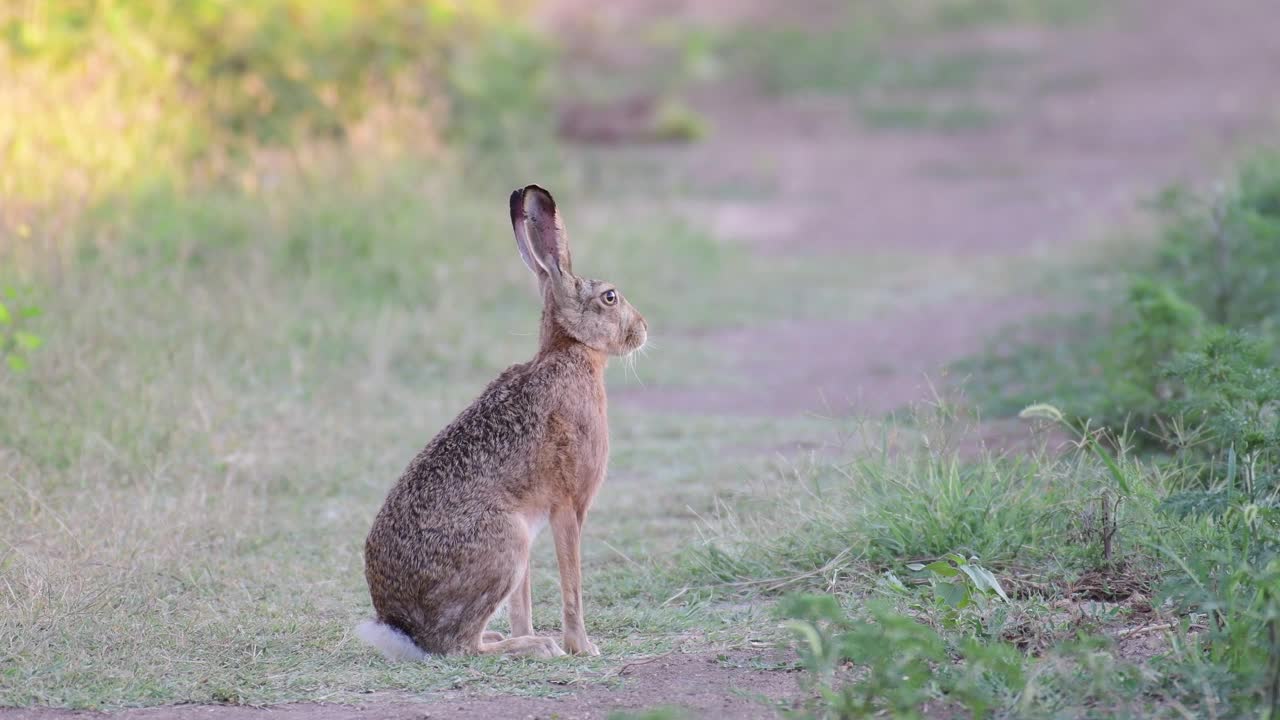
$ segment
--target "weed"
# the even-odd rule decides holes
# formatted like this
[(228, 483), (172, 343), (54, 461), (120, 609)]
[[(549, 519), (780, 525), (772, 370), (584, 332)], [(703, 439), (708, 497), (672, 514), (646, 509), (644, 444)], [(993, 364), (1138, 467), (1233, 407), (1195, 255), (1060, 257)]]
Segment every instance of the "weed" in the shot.
[(31, 331), (29, 325), (42, 314), (40, 307), (22, 300), (15, 289), (9, 287), (0, 297), (0, 356), (11, 371), (17, 373), (25, 371), (29, 365), (29, 356), (44, 343), (41, 336)]
[(975, 562), (976, 558), (967, 559), (954, 553), (928, 564), (920, 563), (907, 564), (907, 568), (915, 573), (928, 573), (930, 585), (933, 589), (935, 600), (945, 613), (943, 620), (949, 626), (954, 626), (960, 622), (962, 612), (975, 604), (979, 611), (985, 610), (989, 596), (1008, 602), (1008, 597), (995, 575)]
[[(811, 707), (815, 716), (843, 718), (873, 717), (882, 712), (892, 713), (896, 717), (914, 717), (930, 695), (934, 665), (947, 660), (944, 644), (934, 631), (883, 606), (873, 605), (867, 608), (874, 622), (849, 622), (834, 597), (822, 596), (794, 596), (780, 606), (780, 612), (792, 619), (787, 623), (798, 638), (797, 651), (809, 675), (807, 679), (821, 701), (817, 707)], [(853, 672), (864, 675), (858, 681), (842, 682), (838, 675), (847, 659), (858, 663)]]

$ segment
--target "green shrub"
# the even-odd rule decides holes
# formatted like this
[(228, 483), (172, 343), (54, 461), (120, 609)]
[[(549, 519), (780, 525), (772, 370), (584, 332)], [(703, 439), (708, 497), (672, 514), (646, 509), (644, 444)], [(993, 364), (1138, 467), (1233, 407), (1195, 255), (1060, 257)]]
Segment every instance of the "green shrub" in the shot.
[(1257, 329), (1264, 333), (1272, 333), (1280, 316), (1280, 158), (1269, 156), (1249, 164), (1241, 172), (1234, 190), (1209, 199), (1197, 198), (1176, 191), (1165, 194), (1162, 204), (1170, 219), (1154, 273), (1178, 289), (1181, 294), (1202, 310), (1210, 321), (1228, 327)]
[[(851, 621), (834, 598), (826, 595), (791, 596), (779, 609), (790, 619), (788, 625), (797, 637), (796, 649), (807, 672), (807, 684), (816, 697), (808, 709), (814, 717), (851, 718), (870, 718), (886, 713), (894, 717), (920, 717), (920, 708), (932, 696), (935, 679), (934, 667), (948, 660), (944, 643), (935, 631), (880, 604), (869, 605), (870, 621)], [(845, 661), (853, 661), (862, 671), (858, 680), (842, 676), (840, 671)]]
[(1179, 424), (1188, 410), (1184, 377), (1172, 368), (1185, 353), (1204, 353), (1208, 341), (1225, 330), (1243, 331), (1253, 337), (1254, 352), (1280, 359), (1280, 157), (1266, 156), (1243, 168), (1233, 188), (1207, 200), (1176, 189), (1166, 192), (1159, 203), (1167, 219), (1154, 257), (1136, 261), (1122, 297), (1112, 297), (1080, 319), (1062, 327), (1060, 335), (1040, 345), (1019, 345), (1009, 353), (962, 363), (961, 369), (976, 376), (974, 394), (986, 398), (989, 411), (1009, 414), (1030, 403), (1051, 402), (1076, 422), (1089, 421), (1126, 435), (1145, 448), (1167, 448), (1178, 443)]
[(1053, 718), (1078, 715), (1082, 708), (1096, 708), (1104, 716), (1116, 716), (1118, 709), (1132, 706), (1141, 712), (1140, 692), (1147, 684), (1138, 668), (1110, 657), (1108, 641), (1099, 638), (1064, 641), (1038, 657), (1026, 657), (1010, 643), (967, 636), (949, 636), (880, 601), (870, 601), (860, 612), (847, 611), (830, 595), (803, 595), (786, 598), (779, 608), (796, 639), (795, 647), (806, 673), (802, 681), (812, 695), (794, 716), (820, 719), (956, 717), (988, 717)]
[(433, 0), (265, 0), (250, 3), (216, 0), (120, 0), (108, 3), (82, 0), (58, 3), (18, 2), (0, 7), (0, 71), (8, 80), (0, 90), (0, 104), (26, 109), (0, 118), (0, 191), (7, 199), (39, 202), (96, 197), (125, 185), (137, 186), (157, 179), (186, 180), (191, 172), (222, 173), (234, 168), (234, 157), (247, 148), (291, 146), (309, 140), (347, 139), (412, 148), (430, 147), (452, 132), (489, 136), (537, 116), (542, 87), (538, 76), (548, 57), (539, 39), (520, 24), (515, 0), (485, 0), (463, 4)]
[(28, 356), (43, 344), (43, 338), (31, 330), (29, 324), (42, 313), (39, 307), (24, 301), (14, 288), (6, 288), (0, 295), (0, 360), (14, 373), (26, 371), (29, 363)]
[(1161, 368), (1179, 354), (1191, 348), (1205, 323), (1199, 309), (1182, 298), (1172, 286), (1146, 277), (1139, 277), (1132, 284), (1121, 322), (1115, 333), (1112, 356), (1113, 370), (1108, 377), (1106, 399), (1098, 418), (1114, 427), (1130, 417), (1136, 418), (1140, 426), (1151, 427), (1175, 392)]

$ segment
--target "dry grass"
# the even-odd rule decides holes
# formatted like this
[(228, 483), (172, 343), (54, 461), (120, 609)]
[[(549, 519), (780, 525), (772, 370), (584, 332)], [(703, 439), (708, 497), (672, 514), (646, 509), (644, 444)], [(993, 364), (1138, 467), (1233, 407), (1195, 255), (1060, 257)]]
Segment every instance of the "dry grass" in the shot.
[[(376, 688), (441, 688), (459, 683), (545, 692), (547, 678), (584, 673), (603, 679), (606, 661), (584, 660), (549, 667), (494, 660), (449, 661), (418, 668), (390, 668), (352, 641), (347, 631), (368, 612), (359, 550), (372, 515), (405, 462), (502, 367), (532, 354), (537, 310), (532, 285), (510, 245), (500, 190), (471, 193), (431, 171), (406, 170), (246, 193), (163, 194), (100, 211), (89, 231), (62, 239), (59, 258), (28, 287), (45, 312), (35, 329), (46, 338), (28, 373), (0, 375), (0, 705), (48, 704), (94, 707), (191, 701), (269, 702), (291, 699), (334, 699)], [(697, 517), (761, 461), (747, 449), (760, 437), (817, 432), (813, 421), (665, 417), (616, 411), (614, 475), (590, 525), (588, 593), (594, 631), (612, 657), (664, 649), (665, 638), (698, 622), (688, 606), (635, 601), (665, 591), (648, 573), (654, 559), (691, 535)], [(663, 336), (725, 319), (711, 298), (731, 298), (737, 319), (775, 311), (736, 285), (740, 271), (760, 272), (748, 257), (684, 226), (605, 226), (575, 225), (580, 269), (616, 268), (621, 286), (649, 317), (661, 348), (636, 369), (649, 383), (705, 367), (705, 356)], [(537, 622), (545, 629), (558, 627), (553, 564), (546, 554), (539, 569)], [(568, 208), (574, 208), (572, 183), (552, 179)], [(678, 294), (666, 289), (691, 277), (699, 284)], [(610, 382), (636, 383), (616, 367)]]

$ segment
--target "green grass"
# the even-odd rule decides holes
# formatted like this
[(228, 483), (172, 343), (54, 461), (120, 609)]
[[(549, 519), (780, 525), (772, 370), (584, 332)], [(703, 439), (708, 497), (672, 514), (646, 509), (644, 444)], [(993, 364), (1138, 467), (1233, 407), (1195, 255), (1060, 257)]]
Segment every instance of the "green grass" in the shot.
[(745, 27), (720, 39), (726, 57), (768, 92), (780, 94), (821, 93), (861, 98), (869, 94), (897, 93), (923, 96), (968, 94), (991, 78), (1031, 59), (1022, 53), (954, 42), (928, 43), (930, 39), (947, 39), (948, 34), (978, 28), (1021, 26), (1053, 26), (1065, 21), (1087, 19), (1098, 9), (1094, 3), (1072, 3), (1055, 0), (973, 0), (958, 2), (930, 1), (872, 6), (854, 1), (835, 8), (821, 22), (801, 20), (769, 27)]
[(957, 552), (1004, 566), (1084, 567), (1099, 560), (1093, 547), (1068, 541), (1082, 532), (1079, 523), (1107, 481), (1087, 458), (1059, 457), (1042, 450), (1012, 457), (983, 457), (976, 448), (963, 453), (955, 448), (961, 437), (954, 420), (930, 421), (919, 432), (892, 425), (893, 441), (884, 429), (855, 445), (868, 449), (835, 462), (815, 462), (795, 468), (793, 473), (763, 480), (747, 500), (726, 510), (706, 548), (688, 557), (688, 572), (726, 583), (788, 577), (801, 579), (800, 585), (828, 583), (841, 577), (855, 584), (862, 573)]
[[(791, 628), (812, 689), (806, 717), (826, 717), (838, 707), (855, 706), (956, 709), (978, 697), (996, 712), (1018, 717), (1109, 716), (1173, 717), (1210, 712), (1233, 714), (1266, 707), (1276, 646), (1246, 634), (1262, 632), (1276, 579), (1246, 557), (1275, 557), (1271, 544), (1226, 515), (1186, 516), (1170, 508), (1169, 501), (1197, 482), (1200, 466), (1119, 452), (1112, 457), (1089, 451), (1035, 451), (1009, 458), (961, 450), (952, 418), (891, 453), (848, 452), (843, 460), (803, 464), (761, 479), (750, 495), (718, 514), (673, 571), (675, 581), (715, 598), (757, 603), (800, 591), (835, 598), (839, 606), (815, 617), (789, 601), (781, 609)], [(986, 597), (957, 607), (951, 587), (909, 565), (931, 562), (952, 552), (990, 570), (1011, 598)], [(889, 641), (882, 634), (909, 630), (933, 639), (947, 654), (931, 657), (930, 680), (909, 689), (889, 677), (913, 651), (905, 640)], [(965, 675), (974, 662), (998, 662), (1002, 671)], [(873, 675), (839, 673), (843, 657)], [(1275, 514), (1263, 509), (1258, 522), (1274, 528)], [(1104, 536), (1113, 527), (1111, 557), (1106, 557)], [(1125, 639), (1150, 634), (1147, 645)], [(1222, 612), (1222, 626), (1213, 627), (1213, 613)]]
[(1100, 9), (1100, 4), (1091, 0), (962, 0), (958, 2), (938, 3), (933, 13), (933, 21), (944, 27), (967, 27), (997, 23), (1009, 23), (1040, 24), (1054, 26), (1066, 24), (1077, 24), (1093, 17)]
[(1019, 60), (1016, 56), (981, 50), (928, 51), (915, 55), (906, 55), (883, 48), (881, 38), (867, 35), (866, 31), (849, 27), (823, 33), (806, 30), (756, 30), (735, 39), (733, 47), (739, 47), (747, 62), (755, 67), (765, 90), (776, 93), (818, 92), (857, 96), (872, 90), (923, 93), (973, 91), (987, 74)]
[(1051, 27), (1092, 17), (1099, 8), (1093, 3), (1069, 3), (1056, 0), (970, 0), (955, 2), (930, 1), (871, 7), (861, 2), (839, 5), (821, 22), (804, 20), (767, 27), (745, 27), (720, 39), (727, 65), (756, 83), (765, 92), (778, 95), (819, 95), (851, 98), (862, 123), (875, 130), (956, 133), (988, 129), (1000, 122), (1003, 110), (975, 97), (979, 89), (998, 89), (1036, 58), (1024, 52), (992, 49), (989, 43), (972, 42), (965, 33), (981, 28), (1026, 26)]

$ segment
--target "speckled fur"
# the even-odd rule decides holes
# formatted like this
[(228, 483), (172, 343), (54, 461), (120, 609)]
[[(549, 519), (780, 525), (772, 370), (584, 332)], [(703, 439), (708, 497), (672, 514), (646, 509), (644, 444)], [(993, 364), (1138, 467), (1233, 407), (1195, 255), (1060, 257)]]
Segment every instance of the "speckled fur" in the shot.
[[(582, 612), (579, 547), (582, 522), (604, 477), (609, 449), (604, 372), (608, 355), (632, 352), (644, 343), (647, 331), (644, 319), (618, 293), (613, 304), (606, 302), (613, 285), (573, 275), (567, 238), (553, 199), (541, 187), (529, 186), (512, 194), (510, 206), (518, 251), (538, 279), (544, 303), (539, 351), (531, 361), (510, 367), (414, 458), (388, 495), (368, 537), (365, 550), (366, 574), (378, 622), (405, 635), (425, 653), (504, 653), (549, 656), (562, 652), (552, 639), (532, 636), (528, 573), (530, 544), (541, 520), (547, 519), (555, 540), (563, 597), (563, 646), (569, 653), (598, 653), (586, 636)], [(510, 598), (513, 636), (504, 640), (484, 630), (493, 613)]]

